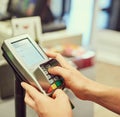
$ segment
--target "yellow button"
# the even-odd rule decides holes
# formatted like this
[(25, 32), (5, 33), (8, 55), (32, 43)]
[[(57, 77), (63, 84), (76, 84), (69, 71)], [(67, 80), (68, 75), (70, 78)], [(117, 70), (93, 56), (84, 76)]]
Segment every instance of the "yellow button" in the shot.
[(57, 87), (55, 83), (51, 85), (52, 89), (56, 89)]

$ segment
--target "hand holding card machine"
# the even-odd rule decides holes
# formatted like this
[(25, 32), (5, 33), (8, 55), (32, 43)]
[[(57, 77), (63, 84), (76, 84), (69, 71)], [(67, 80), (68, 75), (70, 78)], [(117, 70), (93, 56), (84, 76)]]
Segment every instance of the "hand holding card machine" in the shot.
[(33, 40), (26, 34), (19, 36), (11, 38), (12, 39), (5, 40), (2, 46), (3, 54), (3, 55), (7, 60), (8, 62), (13, 68), (21, 77), (21, 79), (19, 80), (26, 81), (31, 84), (36, 86), (43, 94), (51, 95), (57, 88), (59, 88), (63, 89), (64, 87), (64, 83), (63, 78), (62, 78), (59, 76), (55, 76), (48, 73), (48, 68), (58, 65), (59, 65), (58, 61), (54, 59), (49, 59), (44, 52), (42, 48), (37, 45), (34, 40)]

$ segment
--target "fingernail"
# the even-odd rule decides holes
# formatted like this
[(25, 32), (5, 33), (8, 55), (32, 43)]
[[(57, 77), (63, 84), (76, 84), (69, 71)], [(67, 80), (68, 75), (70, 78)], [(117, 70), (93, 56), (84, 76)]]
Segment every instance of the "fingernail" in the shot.
[(24, 87), (24, 82), (21, 82), (21, 86)]

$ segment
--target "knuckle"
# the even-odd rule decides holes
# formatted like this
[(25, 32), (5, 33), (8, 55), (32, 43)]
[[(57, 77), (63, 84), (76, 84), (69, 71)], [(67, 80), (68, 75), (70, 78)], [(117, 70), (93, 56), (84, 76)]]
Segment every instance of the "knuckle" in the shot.
[(59, 93), (59, 94), (63, 91), (61, 89), (57, 89), (56, 88), (55, 93)]
[(68, 75), (69, 77), (73, 77), (73, 71), (69, 70), (69, 74)]
[(60, 58), (61, 56), (61, 54), (59, 53), (56, 54), (56, 59)]

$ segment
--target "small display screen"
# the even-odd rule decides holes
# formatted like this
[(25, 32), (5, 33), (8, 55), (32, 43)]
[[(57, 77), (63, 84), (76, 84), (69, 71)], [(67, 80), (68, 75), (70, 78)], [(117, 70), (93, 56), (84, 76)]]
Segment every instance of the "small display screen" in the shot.
[(30, 41), (30, 40), (26, 38), (27, 39), (23, 39), (12, 43), (12, 45), (16, 51), (16, 52), (19, 56), (24, 62), (28, 67), (31, 67), (43, 61), (44, 59), (44, 58), (41, 54), (34, 46)]

